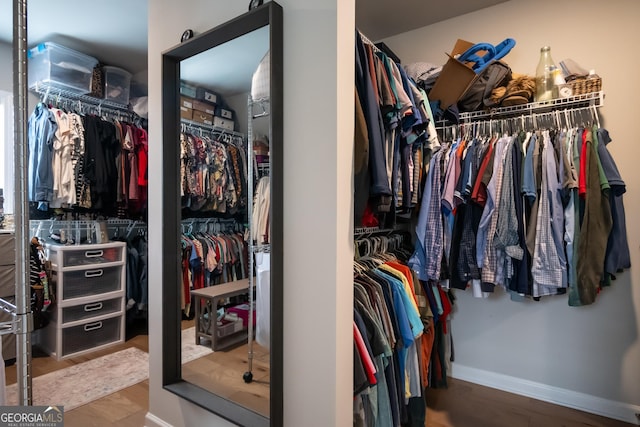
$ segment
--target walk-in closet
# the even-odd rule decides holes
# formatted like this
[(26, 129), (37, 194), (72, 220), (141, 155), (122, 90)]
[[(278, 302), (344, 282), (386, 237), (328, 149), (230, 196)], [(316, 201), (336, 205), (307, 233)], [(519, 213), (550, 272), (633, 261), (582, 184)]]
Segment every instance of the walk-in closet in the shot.
[(622, 427), (637, 425), (640, 418), (640, 227), (634, 220), (640, 211), (634, 127), (638, 81), (633, 76), (640, 4), (632, 0), (567, 2), (510, 0), (455, 1), (291, 0), (229, 2), (221, 0), (120, 0), (99, 3), (76, 0), (0, 0), (0, 331), (4, 363), (0, 378), (0, 406), (63, 415), (66, 426), (384, 426), (585, 426)]
[[(2, 396), (6, 405), (57, 405), (65, 412), (68, 425), (87, 425), (81, 420), (97, 416), (104, 424), (142, 425), (148, 409), (149, 333), (154, 330), (149, 297), (163, 290), (149, 281), (150, 258), (154, 256), (149, 237), (150, 164), (162, 151), (161, 137), (148, 135), (147, 2), (139, 1), (122, 20), (116, 10), (101, 13), (119, 24), (103, 27), (84, 19), (74, 25), (34, 2), (7, 2), (7, 26), (14, 14), (17, 31), (4, 33), (7, 83), (3, 101), (2, 253), (3, 306), (4, 311), (3, 335), (6, 383)], [(179, 237), (173, 244), (179, 254), (179, 277), (170, 290), (178, 297), (177, 346), (182, 377), (204, 391), (236, 402), (263, 417), (269, 417), (270, 317), (270, 244), (273, 238), (270, 214), (271, 139), (273, 134), (271, 108), (281, 102), (268, 83), (271, 77), (269, 20), (266, 25), (232, 42), (245, 56), (236, 54), (231, 46), (206, 48), (198, 55), (190, 55), (179, 65), (176, 137), (169, 141), (177, 149), (178, 174), (171, 179), (178, 183)], [(26, 299), (28, 315), (24, 317), (15, 296), (22, 248), (28, 249)], [(106, 417), (96, 414), (91, 402), (122, 398), (123, 410)], [(63, 9), (87, 10), (84, 3), (71, 1)], [(198, 33), (175, 41), (182, 47)], [(24, 122), (16, 112), (17, 105), (24, 105)], [(15, 198), (14, 185), (27, 190)], [(25, 64), (12, 70), (11, 64)]]

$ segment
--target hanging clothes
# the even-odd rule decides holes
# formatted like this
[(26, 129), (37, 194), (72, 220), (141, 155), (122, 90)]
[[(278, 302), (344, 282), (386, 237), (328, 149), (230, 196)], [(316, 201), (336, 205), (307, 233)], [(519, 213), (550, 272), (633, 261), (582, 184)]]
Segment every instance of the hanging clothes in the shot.
[(147, 191), (146, 176), (147, 134), (145, 130), (132, 124), (88, 114), (81, 115), (71, 111), (39, 103), (29, 118), (29, 140), (29, 201), (34, 203), (38, 210), (61, 209), (73, 210), (86, 209), (108, 216), (124, 218), (137, 217), (146, 209)]
[(246, 208), (247, 192), (247, 156), (241, 139), (235, 138), (225, 141), (215, 138), (223, 136), (217, 134), (200, 136), (183, 132), (180, 137), (181, 156), (180, 165), (180, 171), (182, 206), (190, 212), (214, 212), (222, 214), (233, 215), (244, 212)]
[[(248, 278), (248, 245), (242, 233), (230, 231), (213, 233), (207, 230), (203, 230), (193, 233), (183, 233), (181, 237), (181, 266), (182, 272), (180, 284), (181, 294), (181, 307), (185, 313), (191, 313), (190, 298), (191, 290)], [(232, 227), (238, 227), (235, 223)]]
[(416, 248), (408, 263), (421, 280), (431, 280), (443, 285), (461, 289), (472, 288), (475, 296), (486, 297), (497, 286), (504, 287), (516, 301), (526, 296), (536, 299), (547, 295), (569, 294), (569, 305), (592, 304), (601, 288), (608, 285), (617, 272), (630, 266), (622, 196), (626, 188), (606, 146), (611, 140), (607, 131), (594, 126), (589, 128), (545, 129), (530, 132), (518, 131), (498, 138), (467, 135), (445, 144), (432, 156), (424, 188), (417, 228)]
[(251, 222), (252, 228), (257, 245), (269, 243), (270, 231), (270, 220), (269, 216), (270, 212), (270, 178), (267, 176), (261, 178), (255, 191), (253, 205)]
[(418, 197), (424, 162), (428, 162), (431, 152), (439, 145), (427, 95), (407, 74), (404, 69), (383, 52), (364, 40), (356, 30), (356, 46), (355, 119), (356, 127), (354, 153), (356, 163), (355, 172), (355, 198), (354, 213), (356, 226), (378, 226), (391, 227), (402, 218), (408, 218), (419, 202)]
[(435, 338), (434, 317), (422, 284), (403, 260), (410, 254), (400, 246), (401, 235), (389, 236), (356, 237), (356, 259), (354, 266), (354, 364), (354, 421), (363, 425), (400, 426), (410, 419), (409, 407), (414, 405), (413, 399), (422, 400), (423, 389), (430, 384), (430, 374), (434, 372), (432, 355)]
[(48, 210), (48, 203), (53, 199), (53, 173), (52, 169), (53, 155), (53, 143), (57, 129), (57, 124), (54, 113), (43, 103), (38, 103), (28, 120), (29, 171), (28, 173), (29, 195), (29, 201), (33, 202), (37, 202), (39, 210)]

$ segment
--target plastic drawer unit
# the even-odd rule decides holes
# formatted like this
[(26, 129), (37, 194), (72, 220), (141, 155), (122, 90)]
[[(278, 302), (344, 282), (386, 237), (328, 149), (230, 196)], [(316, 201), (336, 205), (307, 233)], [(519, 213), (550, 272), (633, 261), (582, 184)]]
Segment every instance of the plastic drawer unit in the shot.
[(47, 352), (58, 360), (98, 350), (125, 341), (125, 329), (126, 244), (122, 242), (109, 242), (109, 243), (85, 245), (50, 245), (45, 249), (52, 266), (52, 285), (56, 295), (56, 301), (51, 309), (51, 321), (41, 332), (41, 344)]
[(90, 92), (93, 70), (99, 61), (95, 58), (51, 42), (46, 42), (38, 45), (28, 51), (28, 79), (29, 87), (33, 89), (40, 85), (63, 89), (74, 93), (85, 94)]
[[(0, 230), (0, 298), (15, 304), (16, 281), (15, 272), (15, 236), (13, 232), (7, 232), (4, 230)], [(2, 356), (5, 362), (13, 363), (16, 358), (16, 334), (4, 334), (2, 337)], [(11, 315), (3, 310), (0, 310), (0, 322), (7, 322), (12, 320)]]

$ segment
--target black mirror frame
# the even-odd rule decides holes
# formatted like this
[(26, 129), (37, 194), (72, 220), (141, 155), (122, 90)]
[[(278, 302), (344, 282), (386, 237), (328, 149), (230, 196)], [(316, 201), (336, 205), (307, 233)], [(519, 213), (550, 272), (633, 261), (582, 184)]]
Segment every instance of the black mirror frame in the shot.
[[(162, 182), (163, 202), (162, 254), (163, 264), (162, 308), (163, 312), (162, 329), (162, 380), (163, 388), (193, 403), (234, 423), (245, 426), (281, 426), (283, 422), (283, 262), (283, 33), (283, 19), (282, 6), (270, 0), (261, 6), (182, 43), (162, 54), (163, 178)], [(271, 232), (271, 259), (270, 378), (270, 416), (266, 417), (238, 404), (182, 379), (181, 372), (181, 316), (179, 288), (176, 284), (180, 279), (180, 240), (181, 206), (179, 186), (179, 149), (180, 119), (179, 100), (180, 62), (188, 58), (262, 27), (269, 25), (270, 39), (270, 86), (271, 124), (270, 164), (271, 208), (270, 216)]]

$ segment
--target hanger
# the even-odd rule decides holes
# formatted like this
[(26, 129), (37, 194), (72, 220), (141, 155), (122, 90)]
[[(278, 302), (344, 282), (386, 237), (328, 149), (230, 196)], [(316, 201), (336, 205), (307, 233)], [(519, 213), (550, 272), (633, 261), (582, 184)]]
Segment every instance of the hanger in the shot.
[(598, 111), (597, 110), (595, 105), (593, 103), (590, 107), (592, 111), (592, 114), (595, 120), (596, 124), (599, 130), (601, 128)]

